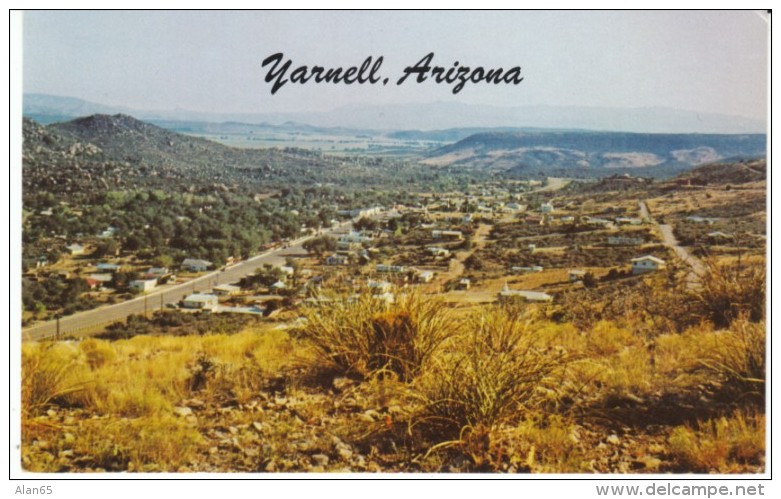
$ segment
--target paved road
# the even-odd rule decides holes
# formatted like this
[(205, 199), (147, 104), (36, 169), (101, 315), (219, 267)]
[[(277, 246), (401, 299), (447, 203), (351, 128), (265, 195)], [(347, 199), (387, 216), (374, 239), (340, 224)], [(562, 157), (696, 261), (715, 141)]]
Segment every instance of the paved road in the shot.
[[(236, 282), (243, 277), (254, 273), (256, 269), (264, 264), (283, 265), (287, 256), (305, 253), (302, 247), (303, 242), (315, 236), (309, 236), (290, 243), (288, 247), (268, 251), (250, 258), (222, 271), (214, 271), (186, 282), (163, 286), (143, 296), (119, 303), (105, 306), (60, 318), (60, 335), (74, 333), (82, 329), (90, 328), (124, 319), (132, 314), (142, 314), (148, 311), (158, 310), (167, 304), (176, 303), (191, 293), (209, 291), (216, 285)], [(55, 319), (23, 329), (22, 334), (23, 340), (38, 340), (57, 337), (57, 323)], [(349, 223), (341, 224), (340, 229), (349, 228)], [(333, 232), (330, 230), (323, 233)]]

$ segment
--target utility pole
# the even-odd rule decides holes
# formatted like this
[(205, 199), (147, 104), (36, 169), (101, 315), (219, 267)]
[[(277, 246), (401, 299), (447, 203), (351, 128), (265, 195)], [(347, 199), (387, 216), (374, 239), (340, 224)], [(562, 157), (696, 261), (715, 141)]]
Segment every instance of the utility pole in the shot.
[(61, 332), (60, 325), (60, 320), (61, 316), (62, 315), (58, 314), (56, 316), (56, 339), (59, 340), (60, 340), (60, 330)]

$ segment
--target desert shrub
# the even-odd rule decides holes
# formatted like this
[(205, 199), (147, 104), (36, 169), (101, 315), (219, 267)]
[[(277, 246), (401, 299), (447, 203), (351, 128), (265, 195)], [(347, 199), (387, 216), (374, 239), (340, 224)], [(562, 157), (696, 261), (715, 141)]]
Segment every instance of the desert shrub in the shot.
[(553, 340), (516, 313), (512, 314), (498, 307), (475, 317), (467, 324), (468, 332), (459, 338), (454, 347), (438, 357), (438, 361), (415, 386), (422, 407), (411, 426), (419, 426), (440, 442), (456, 439), (459, 443), (469, 447), (480, 441), (490, 441), (491, 434), (499, 425), (522, 417), (524, 411), (538, 406), (546, 400), (546, 390), (540, 389), (550, 382), (555, 371), (567, 364), (570, 359), (564, 349), (554, 347)]
[(406, 382), (417, 376), (438, 348), (458, 331), (458, 324), (443, 302), (430, 298), (423, 298), (414, 294), (397, 296), (394, 302), (390, 304), (371, 295), (363, 295), (358, 300), (338, 299), (317, 307), (310, 307), (304, 311), (305, 323), (297, 332), (308, 341), (314, 352), (314, 362), (318, 368), (363, 378), (374, 372), (385, 370), (393, 373)]
[(725, 389), (733, 395), (741, 398), (746, 397), (763, 401), (765, 392), (766, 366), (766, 334), (764, 321), (753, 323), (744, 317), (733, 321), (729, 331), (721, 332), (715, 336), (715, 342), (710, 351), (706, 353), (699, 362), (706, 371), (715, 375), (724, 385)]
[(749, 264), (719, 265), (714, 261), (706, 262), (706, 272), (700, 278), (700, 285), (690, 291), (689, 296), (696, 306), (696, 314), (701, 318), (712, 322), (718, 327), (727, 327), (731, 322), (743, 313), (750, 321), (759, 321), (764, 318), (765, 310), (765, 296), (766, 274), (765, 265)]
[(65, 345), (55, 344), (39, 343), (25, 346), (22, 350), (22, 375), (21, 398), (23, 413), (30, 416), (36, 415), (52, 405), (59, 404), (70, 404), (70, 396), (84, 389), (85, 385), (83, 370), (76, 360), (77, 356), (75, 351)]
[(668, 440), (671, 453), (680, 466), (688, 471), (719, 473), (746, 472), (746, 466), (760, 466), (764, 463), (765, 447), (765, 414), (744, 413), (739, 411), (729, 417), (724, 417), (700, 423), (697, 428), (683, 426), (675, 427)]

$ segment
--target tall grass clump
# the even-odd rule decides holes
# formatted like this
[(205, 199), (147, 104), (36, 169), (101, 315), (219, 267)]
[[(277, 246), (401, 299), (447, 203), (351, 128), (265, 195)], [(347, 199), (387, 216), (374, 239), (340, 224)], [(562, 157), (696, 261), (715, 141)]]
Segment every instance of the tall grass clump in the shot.
[(719, 265), (715, 261), (706, 262), (706, 272), (700, 278), (700, 285), (691, 291), (690, 295), (695, 304), (696, 310), (701, 319), (710, 321), (718, 328), (727, 327), (734, 320), (743, 315), (749, 320), (755, 322), (762, 320), (765, 315), (765, 298), (766, 276), (765, 265), (749, 264), (739, 261), (735, 264), (729, 265)]
[(537, 408), (546, 401), (551, 391), (543, 389), (548, 385), (556, 371), (568, 363), (569, 355), (562, 349), (554, 346), (551, 338), (521, 316), (497, 307), (485, 311), (467, 322), (468, 331), (456, 341), (450, 349), (439, 356), (437, 361), (416, 386), (422, 408), (411, 424), (422, 428), (434, 439), (444, 442), (490, 441), (490, 433), (501, 424), (514, 422), (528, 412)]
[(733, 321), (728, 331), (720, 332), (714, 336), (714, 342), (709, 352), (707, 352), (699, 362), (706, 371), (716, 376), (728, 392), (737, 397), (759, 400), (764, 400), (766, 372), (766, 340), (765, 321), (751, 322), (744, 316), (737, 320)]
[(382, 372), (392, 373), (403, 381), (410, 381), (419, 374), (438, 349), (458, 331), (459, 324), (445, 304), (435, 298), (424, 298), (416, 294), (398, 295), (392, 304), (371, 295), (364, 295), (355, 300), (338, 299), (304, 310), (305, 324), (297, 331), (312, 347), (316, 366), (322, 370), (364, 379), (373, 373)]
[(56, 404), (70, 404), (69, 397), (85, 388), (86, 383), (83, 374), (83, 366), (78, 364), (76, 351), (68, 346), (54, 343), (35, 343), (22, 347), (22, 367), (21, 400), (23, 413), (28, 416), (34, 416), (42, 412), (49, 407)]

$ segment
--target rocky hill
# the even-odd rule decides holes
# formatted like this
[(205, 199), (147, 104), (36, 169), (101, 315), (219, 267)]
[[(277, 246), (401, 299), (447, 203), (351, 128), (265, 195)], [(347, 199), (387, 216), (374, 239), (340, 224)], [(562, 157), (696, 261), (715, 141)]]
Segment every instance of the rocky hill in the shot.
[(752, 160), (724, 163), (726, 162), (719, 162), (711, 164), (703, 165), (680, 175), (676, 179), (676, 181), (689, 183), (693, 185), (730, 184), (741, 184), (760, 181), (767, 179), (767, 164), (765, 159), (760, 160)]
[(496, 132), (475, 134), (433, 152), (424, 162), (435, 166), (456, 165), (519, 174), (534, 174), (599, 177), (617, 173), (651, 176), (670, 176), (698, 165), (728, 158), (749, 158), (764, 156), (766, 139), (764, 135), (649, 134), (577, 131), (555, 132)]
[(44, 126), (25, 118), (23, 126), (23, 183), (25, 189), (46, 189), (55, 192), (97, 186), (108, 189), (148, 187), (173, 188), (172, 182), (189, 189), (201, 186), (233, 188), (275, 188), (288, 185), (304, 186), (319, 183), (351, 183), (359, 185), (387, 181), (395, 174), (382, 160), (354, 158), (350, 160), (323, 155), (319, 152), (295, 148), (273, 149), (243, 149), (230, 147), (200, 138), (183, 135), (138, 120), (129, 115), (96, 115)]

